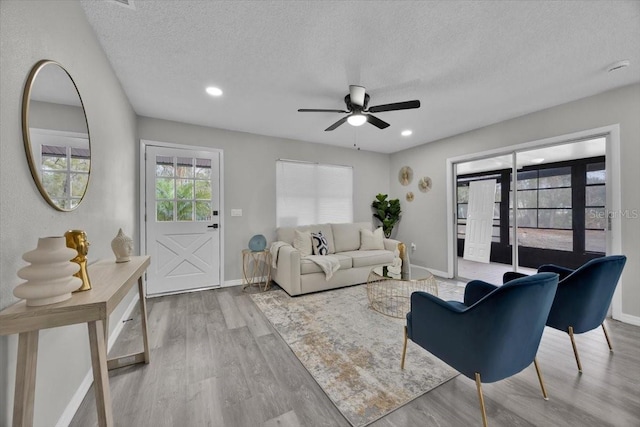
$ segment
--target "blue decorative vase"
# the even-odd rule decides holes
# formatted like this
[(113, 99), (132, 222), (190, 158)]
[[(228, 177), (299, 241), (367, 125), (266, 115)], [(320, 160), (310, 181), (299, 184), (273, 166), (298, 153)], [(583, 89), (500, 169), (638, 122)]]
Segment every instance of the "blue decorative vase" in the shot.
[(267, 241), (266, 240), (265, 236), (258, 234), (260, 235), (254, 235), (250, 240), (248, 246), (251, 251), (257, 252), (265, 250)]

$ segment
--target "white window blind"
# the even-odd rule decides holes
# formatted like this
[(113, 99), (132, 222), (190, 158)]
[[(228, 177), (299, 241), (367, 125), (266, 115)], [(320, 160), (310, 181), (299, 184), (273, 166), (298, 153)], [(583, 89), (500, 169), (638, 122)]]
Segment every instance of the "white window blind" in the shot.
[(276, 166), (277, 227), (329, 223), (348, 223), (353, 221), (353, 167), (278, 160)]

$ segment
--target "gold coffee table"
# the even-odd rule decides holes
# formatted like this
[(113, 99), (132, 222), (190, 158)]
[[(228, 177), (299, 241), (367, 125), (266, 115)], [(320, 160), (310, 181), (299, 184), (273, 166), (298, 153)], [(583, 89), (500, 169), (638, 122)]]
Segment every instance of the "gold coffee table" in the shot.
[(438, 296), (438, 290), (437, 281), (431, 273), (425, 270), (421, 270), (419, 278), (408, 278), (399, 273), (394, 273), (390, 271), (388, 266), (382, 266), (372, 269), (368, 277), (367, 284), (367, 293), (371, 308), (385, 315), (397, 318), (404, 318), (410, 310), (410, 298), (412, 293), (418, 291), (426, 292)]

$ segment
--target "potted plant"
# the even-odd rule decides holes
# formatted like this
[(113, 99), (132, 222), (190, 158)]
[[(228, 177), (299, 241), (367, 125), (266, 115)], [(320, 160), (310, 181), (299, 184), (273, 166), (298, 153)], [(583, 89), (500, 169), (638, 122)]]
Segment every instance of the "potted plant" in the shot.
[(374, 211), (374, 217), (378, 219), (381, 223), (383, 228), (383, 232), (386, 238), (390, 238), (393, 228), (400, 219), (401, 213), (401, 208), (399, 199), (387, 200), (388, 194), (378, 194), (371, 205)]

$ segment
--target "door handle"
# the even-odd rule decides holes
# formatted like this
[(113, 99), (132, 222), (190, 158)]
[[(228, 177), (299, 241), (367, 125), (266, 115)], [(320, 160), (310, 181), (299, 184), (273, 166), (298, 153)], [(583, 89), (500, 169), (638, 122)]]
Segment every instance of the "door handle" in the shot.
[(206, 227), (210, 228), (217, 229), (219, 228), (219, 224), (211, 224), (213, 225), (209, 225)]

